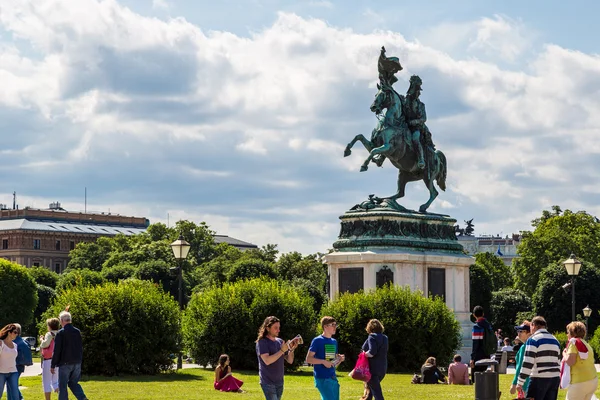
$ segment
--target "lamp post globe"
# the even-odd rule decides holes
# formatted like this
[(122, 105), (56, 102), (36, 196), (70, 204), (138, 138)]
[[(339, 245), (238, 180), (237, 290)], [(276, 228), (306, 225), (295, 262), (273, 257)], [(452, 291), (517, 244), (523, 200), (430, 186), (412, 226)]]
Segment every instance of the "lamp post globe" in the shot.
[[(180, 310), (183, 310), (183, 277), (182, 266), (183, 260), (187, 258), (191, 245), (185, 240), (181, 234), (177, 240), (170, 244), (175, 258), (178, 262), (178, 266), (177, 270), (178, 276), (178, 297)], [(180, 351), (178, 356), (177, 365), (177, 369), (182, 369), (182, 352)]]
[(574, 254), (571, 254), (569, 258), (563, 262), (568, 275), (571, 277), (572, 306), (572, 321), (575, 321), (575, 277), (579, 274), (581, 266), (581, 261), (577, 260)]

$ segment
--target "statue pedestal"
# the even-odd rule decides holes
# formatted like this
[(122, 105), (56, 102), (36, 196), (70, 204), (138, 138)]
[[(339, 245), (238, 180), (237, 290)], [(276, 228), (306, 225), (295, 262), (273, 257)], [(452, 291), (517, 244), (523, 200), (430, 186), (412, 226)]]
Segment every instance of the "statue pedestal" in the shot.
[(448, 307), (453, 310), (462, 328), (462, 345), (459, 352), (465, 361), (470, 359), (471, 345), (471, 331), (469, 295), (469, 266), (474, 262), (473, 258), (464, 254), (454, 232), (455, 219), (442, 215), (405, 212), (386, 209), (348, 211), (340, 218), (342, 222), (339, 238), (333, 246), (336, 251), (325, 256), (325, 260), (328, 265), (330, 280), (330, 298), (334, 298), (340, 292), (374, 289), (390, 281), (397, 285), (404, 286), (408, 285), (412, 290), (420, 290), (424, 293), (443, 296)]

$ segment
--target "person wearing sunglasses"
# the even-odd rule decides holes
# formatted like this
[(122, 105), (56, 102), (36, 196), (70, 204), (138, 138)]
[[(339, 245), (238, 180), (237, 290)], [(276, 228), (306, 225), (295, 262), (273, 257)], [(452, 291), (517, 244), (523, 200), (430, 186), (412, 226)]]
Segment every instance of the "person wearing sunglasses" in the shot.
[(313, 373), (316, 387), (320, 394), (322, 400), (339, 400), (340, 396), (340, 386), (337, 379), (335, 369), (336, 365), (343, 361), (346, 357), (338, 354), (338, 343), (332, 336), (336, 334), (337, 322), (333, 317), (325, 316), (320, 321), (323, 333), (313, 339), (306, 357), (306, 362), (313, 365)]
[(18, 353), (17, 346), (13, 342), (19, 334), (18, 327), (14, 324), (8, 324), (0, 330), (0, 396), (1, 398), (6, 384), (7, 390), (7, 400), (19, 400), (18, 379), (19, 375), (17, 371), (16, 361)]
[[(518, 379), (523, 362), (525, 351), (526, 346), (522, 345), (518, 350), (515, 356), (515, 373), (510, 390), (510, 394), (515, 394), (517, 390)], [(524, 344), (531, 335), (530, 328), (530, 322), (526, 320), (519, 326), (515, 326), (515, 331), (516, 329), (518, 339)], [(523, 386), (523, 390), (526, 394), (529, 384), (530, 378), (528, 377), (525, 382)]]

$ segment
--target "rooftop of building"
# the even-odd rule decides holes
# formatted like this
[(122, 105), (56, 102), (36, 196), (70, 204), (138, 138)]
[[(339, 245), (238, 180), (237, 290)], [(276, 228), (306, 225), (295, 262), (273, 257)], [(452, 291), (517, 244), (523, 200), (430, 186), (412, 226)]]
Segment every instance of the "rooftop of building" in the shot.
[(226, 235), (214, 235), (214, 239), (215, 243), (219, 244), (222, 243), (226, 243), (235, 247), (243, 249), (251, 249), (258, 248), (258, 246), (254, 244), (230, 237)]
[(0, 209), (0, 222), (15, 220), (25, 220), (33, 222), (45, 222), (87, 225), (116, 226), (144, 229), (149, 226), (149, 220), (144, 217), (123, 216), (118, 214), (105, 213), (101, 212), (74, 212), (68, 211), (60, 207), (60, 202), (50, 204), (50, 208), (46, 209), (41, 209), (26, 207), (22, 209)]

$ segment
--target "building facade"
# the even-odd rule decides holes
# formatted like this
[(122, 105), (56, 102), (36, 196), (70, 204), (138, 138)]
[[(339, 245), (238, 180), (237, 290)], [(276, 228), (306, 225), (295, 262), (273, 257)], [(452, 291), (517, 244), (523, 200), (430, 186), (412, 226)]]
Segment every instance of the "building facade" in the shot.
[(521, 235), (513, 233), (511, 237), (507, 236), (503, 238), (499, 236), (482, 236), (478, 237), (474, 236), (458, 236), (458, 240), (468, 254), (473, 256), (479, 253), (483, 253), (488, 252), (496, 255), (501, 258), (506, 265), (511, 265), (513, 259), (518, 258), (517, 249), (521, 241)]
[(137, 234), (145, 231), (149, 224), (149, 220), (143, 217), (130, 217), (112, 214), (96, 213), (68, 212), (61, 208), (59, 203), (53, 203), (49, 209), (0, 209), (0, 257), (27, 267), (42, 266), (58, 273), (62, 272), (67, 267), (69, 259), (69, 253), (79, 242), (92, 242), (103, 236), (114, 236), (118, 234), (131, 235)]

